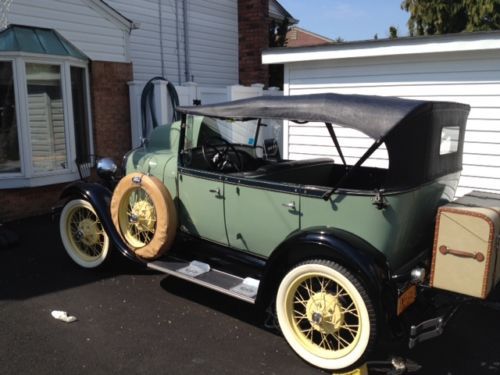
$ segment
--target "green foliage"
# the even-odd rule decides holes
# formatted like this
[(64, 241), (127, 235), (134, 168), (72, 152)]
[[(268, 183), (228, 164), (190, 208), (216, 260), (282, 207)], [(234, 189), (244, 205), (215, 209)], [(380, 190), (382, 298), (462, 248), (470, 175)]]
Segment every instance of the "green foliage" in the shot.
[(389, 29), (389, 35), (390, 39), (393, 39), (398, 38), (398, 29), (396, 27), (392, 26), (390, 26)]
[(496, 30), (500, 29), (500, 0), (403, 0), (400, 7), (410, 13), (410, 17), (408, 21), (408, 27), (411, 36), (418, 35), (427, 35), (453, 33), (465, 31), (477, 31)]
[(286, 46), (287, 42), (286, 36), (290, 28), (290, 20), (286, 16), (282, 22), (277, 22), (274, 20), (270, 23), (269, 28), (270, 28), (269, 33), (269, 47), (282, 47)]

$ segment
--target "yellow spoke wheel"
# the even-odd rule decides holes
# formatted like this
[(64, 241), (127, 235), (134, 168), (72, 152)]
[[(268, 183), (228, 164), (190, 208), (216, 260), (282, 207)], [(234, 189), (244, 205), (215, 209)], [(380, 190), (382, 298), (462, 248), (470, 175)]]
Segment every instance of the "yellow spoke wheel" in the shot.
[(73, 199), (68, 202), (63, 209), (60, 219), (60, 229), (61, 239), (68, 254), (76, 263), (85, 268), (93, 268), (102, 264), (108, 255), (109, 247), (109, 239), (93, 207), (88, 201), (81, 199)]
[(276, 301), (276, 307), (279, 324), (285, 338), (298, 355), (308, 362), (318, 367), (330, 370), (346, 369), (358, 364), (367, 353), (375, 338), (375, 327), (376, 319), (372, 303), (364, 287), (347, 269), (333, 262), (318, 260), (303, 263), (291, 269), (285, 276), (279, 285)]
[(123, 177), (114, 190), (110, 206), (113, 223), (128, 246), (140, 257), (146, 259), (153, 259), (160, 256), (171, 247), (175, 238), (177, 227), (177, 213), (173, 200), (168, 190), (161, 180), (154, 176), (134, 172)]
[(150, 243), (154, 236), (156, 229), (157, 215), (155, 206), (151, 198), (145, 190), (140, 187), (129, 190), (123, 198), (123, 202), (120, 208), (120, 230), (123, 234), (126, 240), (132, 247), (137, 248), (143, 247)]

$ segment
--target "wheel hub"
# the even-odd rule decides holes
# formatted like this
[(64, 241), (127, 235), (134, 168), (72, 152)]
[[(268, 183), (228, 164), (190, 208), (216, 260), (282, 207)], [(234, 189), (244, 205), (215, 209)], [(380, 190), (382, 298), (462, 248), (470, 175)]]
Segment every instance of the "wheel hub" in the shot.
[(99, 236), (97, 222), (88, 218), (84, 218), (78, 225), (78, 229), (76, 233), (76, 238), (87, 246), (91, 246), (97, 244), (99, 241)]
[(155, 220), (154, 206), (150, 202), (143, 200), (134, 203), (132, 209), (132, 213), (129, 217), (129, 222), (137, 227), (142, 230), (147, 230), (151, 231), (154, 230)]
[(307, 318), (314, 329), (324, 334), (333, 334), (339, 331), (344, 323), (344, 315), (337, 297), (325, 292), (318, 292), (311, 296), (307, 304), (306, 311)]

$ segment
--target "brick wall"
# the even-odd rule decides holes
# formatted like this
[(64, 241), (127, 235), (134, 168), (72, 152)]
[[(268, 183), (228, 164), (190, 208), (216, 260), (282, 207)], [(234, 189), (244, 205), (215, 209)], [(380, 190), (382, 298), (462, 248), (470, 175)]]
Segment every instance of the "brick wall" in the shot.
[[(122, 156), (130, 149), (131, 141), (129, 97), (127, 82), (132, 80), (132, 64), (124, 63), (116, 63), (93, 61), (90, 67), (90, 79), (95, 153), (100, 156), (111, 156), (117, 163), (121, 163)], [(0, 222), (4, 222), (35, 215), (49, 213), (52, 206), (56, 204), (62, 190), (67, 184), (59, 184), (32, 188), (0, 190)]]
[(91, 90), (95, 153), (99, 156), (105, 156), (112, 157), (117, 163), (121, 163), (121, 157), (131, 148), (131, 141), (130, 114), (128, 82), (133, 80), (133, 75), (132, 64), (128, 63), (113, 63), (109, 62), (93, 61), (91, 64)]
[(270, 22), (269, 15), (268, 0), (238, 0), (239, 45), (239, 70), (240, 84), (245, 85), (249, 85), (255, 83), (262, 83), (267, 85), (269, 81), (269, 66), (261, 64), (261, 59), (262, 51), (269, 47), (269, 28)]
[(58, 202), (59, 196), (63, 188), (67, 184), (59, 184), (33, 188), (11, 189), (0, 191), (0, 222), (5, 222), (17, 219), (44, 214), (51, 212), (51, 208)]

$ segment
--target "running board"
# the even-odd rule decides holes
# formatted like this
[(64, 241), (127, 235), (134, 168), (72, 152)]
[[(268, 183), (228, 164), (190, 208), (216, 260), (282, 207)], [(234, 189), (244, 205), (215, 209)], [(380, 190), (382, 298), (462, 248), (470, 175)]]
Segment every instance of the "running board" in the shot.
[(160, 260), (147, 263), (147, 267), (211, 289), (244, 301), (254, 305), (256, 298), (259, 285), (259, 280), (247, 277), (243, 278), (220, 271), (215, 269), (211, 269), (208, 264), (196, 261), (189, 262), (180, 260)]

